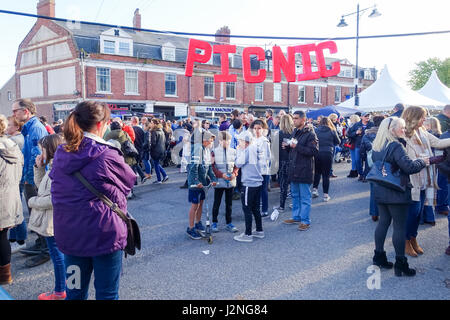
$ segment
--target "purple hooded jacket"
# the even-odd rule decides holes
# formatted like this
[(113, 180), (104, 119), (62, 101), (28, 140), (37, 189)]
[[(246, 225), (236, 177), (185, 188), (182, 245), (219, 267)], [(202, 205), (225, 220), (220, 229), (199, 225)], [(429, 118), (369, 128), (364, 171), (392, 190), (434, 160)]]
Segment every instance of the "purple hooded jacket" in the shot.
[(49, 175), (52, 181), (51, 189), (54, 219), (54, 234), (58, 248), (65, 254), (81, 257), (90, 257), (108, 254), (126, 248), (127, 228), (125, 222), (114, 212), (92, 193), (72, 174), (78, 171), (100, 192), (104, 194), (119, 206), (122, 211), (127, 212), (127, 201), (126, 196), (131, 190), (137, 177), (125, 160), (120, 151), (108, 144), (101, 138), (86, 133), (77, 152), (67, 152), (63, 149), (63, 145), (59, 146), (55, 154), (52, 170)]

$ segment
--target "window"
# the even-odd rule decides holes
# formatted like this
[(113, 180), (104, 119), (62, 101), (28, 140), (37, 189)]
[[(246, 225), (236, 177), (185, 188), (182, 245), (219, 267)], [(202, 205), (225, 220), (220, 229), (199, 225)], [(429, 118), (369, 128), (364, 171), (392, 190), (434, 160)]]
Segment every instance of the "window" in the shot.
[(259, 83), (255, 84), (255, 100), (258, 101), (263, 101), (264, 99), (264, 84), (262, 83)]
[(136, 70), (125, 70), (125, 93), (129, 93), (138, 94), (138, 71)]
[(366, 69), (365, 71), (364, 69), (364, 79), (367, 80), (373, 80), (372, 76), (371, 71), (370, 69)]
[(298, 97), (298, 103), (305, 103), (306, 101), (306, 91), (305, 86), (299, 86), (298, 89), (299, 94)]
[(105, 40), (104, 43), (104, 53), (107, 54), (115, 54), (115, 41), (111, 41)]
[(176, 74), (166, 73), (165, 76), (165, 95), (176, 95)]
[(226, 82), (226, 98), (229, 99), (235, 99), (235, 82)]
[(353, 73), (351, 68), (347, 68), (349, 69), (345, 69), (344, 72), (344, 77), (352, 78), (353, 74), (352, 76)]
[(96, 71), (97, 77), (96, 75), (97, 81), (97, 92), (111, 92), (111, 82), (110, 69), (108, 68), (97, 68)]
[(281, 99), (282, 93), (282, 88), (281, 83), (274, 83), (274, 102), (280, 102), (283, 100)]
[(314, 87), (314, 103), (316, 104), (320, 104), (321, 102), (321, 87)]
[(212, 77), (205, 77), (204, 80), (204, 96), (207, 97), (214, 97), (214, 78)]
[(130, 47), (129, 43), (125, 42), (119, 42), (119, 54), (122, 55), (130, 55)]
[(336, 86), (335, 89), (335, 102), (341, 102), (341, 88), (340, 86)]
[(163, 60), (174, 61), (175, 61), (175, 47), (171, 47), (163, 46), (162, 50)]
[(8, 101), (12, 101), (12, 92), (10, 91), (7, 92), (8, 100)]
[(235, 66), (234, 59), (235, 55), (233, 54), (229, 54), (229, 68), (234, 68)]

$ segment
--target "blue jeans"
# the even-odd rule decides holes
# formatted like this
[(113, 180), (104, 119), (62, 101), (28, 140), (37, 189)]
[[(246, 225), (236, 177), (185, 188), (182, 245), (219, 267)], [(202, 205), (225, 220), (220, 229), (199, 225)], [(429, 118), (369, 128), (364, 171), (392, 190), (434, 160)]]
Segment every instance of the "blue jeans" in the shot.
[(292, 219), (308, 225), (312, 222), (310, 220), (311, 200), (311, 195), (310, 184), (298, 183), (291, 183), (291, 191), (293, 206), (292, 215)]
[[(68, 271), (67, 276), (67, 300), (87, 300), (88, 296), (88, 292), (92, 271), (94, 272), (94, 285), (96, 292), (96, 300), (118, 300), (119, 284), (120, 276), (122, 268), (122, 258), (123, 252), (119, 250), (110, 254), (92, 257), (78, 257), (69, 255), (65, 255), (65, 263)], [(80, 287), (74, 287), (76, 281), (71, 281), (72, 277), (73, 279), (77, 272), (69, 268), (72, 266), (77, 266), (80, 271)]]
[(161, 181), (161, 173), (162, 175), (163, 180), (167, 175), (165, 171), (160, 164), (159, 161), (154, 159), (154, 168), (156, 172), (158, 182), (159, 181)]
[(435, 217), (434, 213), (433, 208), (432, 206), (424, 205), (423, 209), (420, 216), (420, 224), (422, 224), (425, 222), (435, 222)]
[(439, 190), (437, 190), (437, 195), (435, 211), (441, 212), (444, 211), (449, 211), (448, 200), (448, 184), (446, 175), (441, 174), (438, 169), (438, 172), (437, 181), (439, 188)]
[(353, 171), (357, 170), (356, 161), (356, 149), (351, 150), (350, 148), (351, 161), (352, 167), (351, 165), (351, 170)]
[(263, 175), (263, 180), (261, 192), (261, 196), (262, 212), (268, 212), (268, 187), (270, 180), (270, 176), (268, 175)]
[(362, 159), (361, 156), (360, 152), (360, 148), (355, 148), (355, 156), (356, 170), (357, 170), (359, 175), (363, 175)]
[(377, 204), (373, 195), (373, 184), (371, 181), (370, 186), (370, 201), (369, 214), (372, 216), (379, 216), (378, 208)]
[(27, 224), (25, 218), (24, 218), (23, 222), (15, 227), (10, 229), (9, 232), (9, 239), (12, 240), (23, 241), (27, 239)]
[(143, 160), (143, 161), (145, 168), (145, 172), (146, 174), (150, 174), (151, 172), (151, 167), (150, 160)]
[(410, 240), (412, 238), (416, 238), (418, 233), (418, 229), (420, 221), (420, 215), (423, 209), (425, 200), (425, 190), (423, 190), (420, 194), (420, 201), (412, 201), (412, 202), (409, 206), (407, 221), (406, 226), (406, 240)]
[[(449, 246), (450, 244), (450, 214), (447, 216), (448, 220), (448, 224), (449, 238)], [(448, 192), (450, 195), (450, 184), (448, 184)]]
[(53, 237), (45, 237), (49, 251), (49, 254), (52, 260), (54, 266), (55, 282), (55, 287), (54, 292), (64, 292), (66, 287), (66, 278), (64, 254), (62, 254), (56, 245), (55, 238)]

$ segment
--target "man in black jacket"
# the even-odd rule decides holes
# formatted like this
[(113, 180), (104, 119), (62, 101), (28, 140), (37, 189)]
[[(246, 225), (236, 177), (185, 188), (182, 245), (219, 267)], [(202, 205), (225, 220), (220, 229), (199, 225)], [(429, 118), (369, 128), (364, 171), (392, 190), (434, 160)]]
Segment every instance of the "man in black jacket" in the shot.
[(293, 116), (295, 128), (290, 143), (287, 144), (283, 143), (284, 146), (289, 148), (289, 160), (288, 179), (291, 184), (291, 191), (293, 203), (292, 219), (285, 220), (284, 224), (300, 224), (298, 230), (305, 231), (309, 229), (310, 225), (311, 193), (311, 185), (313, 181), (314, 169), (314, 157), (318, 155), (318, 139), (311, 125), (306, 125), (306, 114), (302, 111), (296, 111)]

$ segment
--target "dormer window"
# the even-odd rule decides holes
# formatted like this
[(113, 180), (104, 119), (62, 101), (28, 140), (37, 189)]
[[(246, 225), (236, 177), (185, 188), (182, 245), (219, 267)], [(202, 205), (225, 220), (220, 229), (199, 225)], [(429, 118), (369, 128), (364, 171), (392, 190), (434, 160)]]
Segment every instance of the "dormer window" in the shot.
[(176, 47), (172, 44), (169, 42), (170, 43), (165, 43), (162, 47), (162, 59), (164, 60), (171, 61), (175, 61), (176, 59), (175, 51)]
[(125, 32), (118, 29), (110, 29), (100, 34), (100, 52), (106, 54), (110, 54), (128, 56), (133, 56), (133, 41), (132, 37)]

